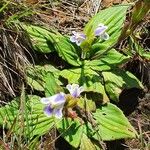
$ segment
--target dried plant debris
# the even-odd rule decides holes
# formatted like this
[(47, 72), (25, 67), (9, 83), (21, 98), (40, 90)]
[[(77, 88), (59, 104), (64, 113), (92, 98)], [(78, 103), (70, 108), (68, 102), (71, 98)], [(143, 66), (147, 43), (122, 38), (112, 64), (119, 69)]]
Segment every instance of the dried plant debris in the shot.
[(25, 68), (28, 63), (29, 63), (25, 55), (25, 49), (18, 41), (18, 34), (14, 33), (11, 31), (3, 28), (3, 29), (0, 30), (0, 93), (1, 93), (0, 97), (4, 94), (6, 94), (8, 96), (16, 96), (16, 93), (18, 93), (24, 78), (25, 74)]

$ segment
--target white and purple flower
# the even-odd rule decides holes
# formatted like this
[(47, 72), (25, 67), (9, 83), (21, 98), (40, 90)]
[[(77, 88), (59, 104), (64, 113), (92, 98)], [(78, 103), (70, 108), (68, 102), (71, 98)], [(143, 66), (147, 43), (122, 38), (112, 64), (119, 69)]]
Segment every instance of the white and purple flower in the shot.
[(104, 40), (108, 40), (109, 38), (109, 36), (106, 32), (106, 31), (108, 28), (108, 27), (101, 23), (102, 24), (98, 24), (100, 25), (96, 28), (95, 32), (95, 36), (99, 36), (100, 38)]
[(46, 106), (44, 109), (44, 111), (45, 115), (49, 117), (54, 116), (57, 118), (62, 118), (62, 111), (66, 100), (65, 97), (65, 93), (61, 92), (59, 93), (54, 95), (50, 97), (44, 98), (41, 99), (41, 103), (45, 104)]
[(78, 84), (71, 84), (73, 85), (69, 84), (65, 87), (69, 90), (69, 91), (71, 95), (75, 98), (79, 97), (82, 91), (83, 93), (84, 89), (82, 85), (80, 88)]
[(79, 47), (81, 43), (86, 39), (86, 35), (85, 34), (73, 31), (71, 32), (74, 34), (70, 37), (70, 41), (77, 44)]
[[(41, 103), (42, 103), (46, 105), (44, 109), (44, 114), (49, 117), (53, 116), (59, 119), (62, 118), (63, 114), (62, 112), (63, 110), (64, 105), (66, 101), (66, 94), (62, 92), (59, 93), (54, 95), (50, 97), (41, 98)], [(69, 90), (71, 96), (74, 98), (76, 98), (80, 96), (81, 92), (85, 91), (84, 90), (82, 86), (80, 88), (78, 84), (69, 84), (65, 87)]]

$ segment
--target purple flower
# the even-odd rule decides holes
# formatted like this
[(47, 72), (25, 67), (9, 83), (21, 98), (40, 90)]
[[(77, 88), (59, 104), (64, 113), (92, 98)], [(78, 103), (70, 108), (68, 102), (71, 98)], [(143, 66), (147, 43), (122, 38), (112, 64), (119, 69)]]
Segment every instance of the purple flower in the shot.
[(77, 44), (78, 46), (86, 39), (86, 35), (82, 33), (80, 33), (73, 31), (72, 33), (74, 34), (70, 37), (70, 41)]
[(48, 117), (55, 116), (57, 118), (62, 118), (62, 111), (66, 100), (65, 98), (65, 94), (62, 92), (59, 93), (54, 95), (50, 97), (45, 98), (41, 98), (41, 103), (45, 104), (46, 106), (44, 109), (45, 116), (46, 114)]
[(96, 28), (95, 32), (95, 36), (99, 36), (100, 38), (104, 40), (108, 40), (109, 38), (109, 36), (106, 32), (106, 31), (108, 27), (103, 24), (98, 24), (100, 25)]
[(82, 85), (80, 88), (78, 84), (71, 84), (73, 85), (69, 84), (65, 87), (69, 90), (69, 91), (71, 95), (75, 98), (79, 97), (82, 91), (83, 93), (84, 89)]
[[(61, 92), (59, 93), (54, 95), (50, 97), (45, 98), (41, 98), (41, 103), (45, 104), (46, 105), (44, 109), (44, 111), (45, 115), (49, 117), (54, 116), (57, 118), (62, 118), (63, 114), (62, 113), (63, 108), (67, 98), (68, 97), (64, 94), (66, 93)], [(71, 96), (74, 98), (75, 98), (79, 97), (81, 92), (83, 92), (83, 90), (84, 90), (82, 86), (80, 88), (78, 84), (69, 84), (65, 87), (69, 90)], [(70, 104), (75, 104), (78, 102), (74, 101), (76, 102), (74, 102)]]

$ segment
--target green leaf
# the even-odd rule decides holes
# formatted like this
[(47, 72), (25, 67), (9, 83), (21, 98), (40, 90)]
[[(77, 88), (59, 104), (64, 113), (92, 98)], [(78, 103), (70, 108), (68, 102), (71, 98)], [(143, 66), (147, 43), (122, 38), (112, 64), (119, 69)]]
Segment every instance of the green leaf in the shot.
[[(119, 139), (128, 138), (135, 138), (137, 135), (137, 133), (131, 125), (128, 120), (124, 115), (122, 111), (114, 105), (110, 103), (106, 104), (108, 105), (102, 106), (103, 107), (97, 109), (95, 113), (93, 113), (93, 117), (95, 118), (96, 122), (98, 125), (98, 133), (100, 136), (102, 140), (107, 141), (115, 140)], [(97, 139), (97, 137), (96, 135), (92, 137), (96, 139)]]
[[(58, 69), (57, 71), (57, 69), (50, 65), (46, 65), (42, 66), (37, 65), (35, 66), (29, 66), (26, 68), (27, 76), (27, 82), (32, 88), (37, 90), (40, 91), (44, 91), (45, 89), (45, 85), (46, 81), (45, 81), (47, 73), (49, 72), (49, 73), (53, 72), (56, 78), (57, 79), (58, 77), (57, 78), (59, 71)], [(57, 84), (58, 83), (61, 84), (59, 80), (57, 80)]]
[(34, 49), (43, 53), (49, 53), (55, 51), (57, 51), (58, 55), (64, 60), (70, 64), (74, 66), (79, 66), (80, 64), (79, 56), (78, 56), (76, 48), (69, 40), (67, 37), (63, 36), (57, 32), (55, 31), (49, 30), (45, 28), (39, 26), (29, 25), (23, 25), (23, 27), (27, 32), (29, 35), (31, 39), (32, 43)]
[(150, 60), (150, 52), (149, 52), (145, 50), (144, 49), (138, 42), (138, 41), (133, 38), (130, 36), (129, 42), (129, 46), (128, 53), (133, 57), (135, 55), (139, 55), (143, 58)]
[(58, 53), (60, 57), (63, 57), (61, 58), (70, 64), (74, 66), (80, 66), (81, 64), (81, 62), (80, 62), (77, 50), (76, 51), (77, 47), (76, 49), (73, 44), (65, 37), (63, 36), (59, 36), (56, 42), (55, 46), (56, 50)]
[(80, 146), (80, 150), (97, 150), (97, 148), (95, 146), (87, 136), (88, 135), (84, 134), (83, 133)]
[[(99, 48), (96, 50), (93, 49), (94, 53), (99, 52), (101, 50), (105, 50), (109, 47), (113, 45), (117, 42), (120, 35), (121, 35), (121, 31), (123, 26), (124, 21), (125, 21), (127, 9), (129, 8), (129, 5), (118, 5), (116, 6), (115, 6), (102, 10), (92, 18), (89, 22), (85, 27), (84, 31), (87, 36), (89, 37), (93, 35), (95, 30), (98, 26), (101, 22), (102, 23), (107, 26), (108, 26), (107, 33), (109, 34), (110, 38), (106, 41), (102, 40), (96, 41), (96, 43), (92, 46), (99, 45)], [(93, 51), (92, 54), (93, 56)]]
[(33, 48), (37, 51), (44, 53), (49, 53), (55, 51), (55, 49), (53, 45), (54, 45), (55, 41), (57, 38), (57, 37), (54, 31), (46, 29), (46, 28), (38, 26), (32, 25), (21, 24), (21, 25), (25, 31), (26, 31), (30, 38), (32, 43)]
[(99, 58), (99, 59), (92, 60), (90, 61), (86, 61), (85, 64), (87, 66), (93, 70), (102, 71), (109, 70), (113, 68), (119, 67), (119, 65), (121, 65), (127, 62), (130, 58), (131, 57), (125, 56), (122, 54), (118, 52), (114, 49), (111, 49), (111, 50), (104, 54), (103, 53), (105, 51), (102, 51), (102, 54)]
[(23, 134), (26, 137), (31, 138), (36, 135), (42, 135), (44, 134), (52, 128), (53, 128), (54, 124), (54, 119), (46, 116), (45, 114), (44, 116), (43, 110), (44, 106), (40, 102), (40, 97), (36, 96), (26, 96), (26, 99), (21, 101), (25, 101), (25, 105), (23, 109), (20, 108), (20, 103), (21, 99), (19, 98), (17, 98), (10, 103), (5, 106), (0, 108), (0, 125), (3, 126), (3, 125), (9, 129), (13, 128), (13, 132), (17, 133), (15, 134), (20, 134), (21, 131), (24, 131)]
[(45, 87), (45, 95), (48, 96), (46, 97), (51, 96), (61, 91), (63, 91), (63, 90), (56, 82), (54, 75), (50, 72), (48, 72), (44, 78), (45, 82), (46, 82)]
[(131, 26), (130, 24), (131, 27), (130, 28), (134, 27), (136, 25), (142, 21), (148, 13), (150, 8), (150, 2), (149, 4), (150, 1), (149, 0), (145, 0), (143, 1), (136, 1), (133, 8), (131, 16), (131, 24), (130, 22)]
[(143, 54), (140, 55), (143, 57), (149, 60), (150, 60), (150, 52), (145, 52), (145, 50)]
[[(95, 150), (97, 150), (96, 147), (97, 149), (97, 145), (91, 142), (92, 141), (88, 138), (92, 138), (95, 133), (95, 131), (92, 127), (90, 123), (88, 122), (85, 123), (81, 118), (74, 118), (73, 120), (70, 118), (64, 118), (61, 122), (57, 123), (57, 128), (60, 133), (61, 136), (71, 145), (75, 148), (78, 148), (80, 145), (80, 149), (86, 147), (86, 145), (85, 144), (94, 150), (93, 148), (95, 148)], [(98, 149), (99, 150), (100, 150), (100, 148)], [(87, 142), (89, 143), (86, 143)]]
[(82, 133), (83, 135), (84, 126), (82, 126), (82, 124), (78, 121), (80, 120), (76, 119), (72, 120), (71, 118), (64, 118), (62, 121), (57, 124), (57, 128), (60, 133), (65, 139), (65, 140), (69, 142), (69, 144), (76, 148), (79, 147), (81, 141)]
[(83, 98), (81, 97), (77, 104), (77, 105), (83, 109), (85, 109), (86, 106), (86, 111), (90, 111), (89, 112), (97, 110), (96, 109), (96, 105), (94, 101), (90, 99), (88, 99), (85, 97)]
[(92, 34), (88, 32), (93, 32), (98, 26), (101, 22), (102, 23), (106, 25), (108, 25), (110, 31), (111, 30), (115, 30), (113, 28), (117, 27), (115, 28), (121, 27), (124, 21), (126, 16), (126, 12), (130, 5), (128, 4), (126, 5), (118, 5), (102, 10), (93, 17), (88, 23), (85, 27), (85, 33), (90, 34), (88, 35)]
[[(27, 106), (26, 110), (27, 108), (27, 114), (28, 118), (26, 118), (25, 125), (28, 119), (29, 124), (30, 125), (28, 126), (33, 128), (32, 135), (42, 135), (46, 133), (46, 132), (50, 130), (54, 127), (55, 121), (53, 117), (48, 117), (44, 114), (43, 110), (45, 106), (40, 102), (40, 98), (36, 96), (28, 96)], [(28, 110), (29, 108), (29, 112)]]
[(7, 6), (12, 2), (10, 1), (5, 1), (7, 2), (3, 1), (2, 2), (1, 4), (3, 4), (0, 9), (0, 13), (3, 13), (6, 8), (9, 8)]
[(34, 75), (33, 77), (33, 74), (31, 75), (28, 74), (27, 76), (27, 80), (28, 84), (29, 85), (34, 89), (38, 91), (44, 91), (45, 84), (44, 80), (41, 79), (43, 78), (39, 78), (41, 77)]
[[(134, 54), (135, 52), (139, 55), (142, 57), (144, 57), (146, 59), (150, 60), (150, 52), (149, 52), (145, 50), (144, 49), (138, 42), (139, 41), (137, 41), (131, 37), (130, 38), (130, 42), (129, 40), (130, 44), (129, 43), (130, 47), (128, 51), (131, 53), (132, 52), (133, 54), (131, 55), (134, 56)], [(136, 51), (134, 52), (133, 53), (132, 51), (133, 49)]]
[[(67, 79), (69, 83), (74, 83), (78, 84), (82, 86), (84, 86), (84, 91), (87, 92), (92, 92), (100, 94), (95, 97), (98, 99), (99, 99), (99, 101), (107, 102), (109, 100), (105, 92), (104, 87), (101, 82), (101, 78), (100, 78), (99, 74), (92, 70), (87, 68), (83, 69), (85, 68), (81, 68), (76, 69), (70, 69), (64, 70), (60, 72), (60, 76), (61, 76), (66, 79)], [(92, 97), (94, 98), (94, 93)]]
[(107, 72), (102, 72), (103, 78), (104, 76), (105, 88), (106, 90), (109, 95), (109, 97), (113, 100), (117, 102), (119, 101), (119, 96), (121, 92), (125, 89), (136, 88), (143, 89), (143, 86), (139, 80), (131, 73), (127, 71), (119, 70), (115, 71)]

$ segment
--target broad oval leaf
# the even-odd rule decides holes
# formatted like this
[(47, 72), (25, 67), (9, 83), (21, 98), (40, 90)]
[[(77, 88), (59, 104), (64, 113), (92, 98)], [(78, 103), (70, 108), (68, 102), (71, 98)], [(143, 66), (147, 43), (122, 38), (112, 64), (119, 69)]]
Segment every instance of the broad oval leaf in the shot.
[(121, 92), (125, 89), (136, 88), (143, 89), (143, 86), (141, 82), (131, 73), (127, 71), (119, 70), (115, 70), (117, 71), (106, 72), (102, 72), (103, 78), (104, 76), (105, 88), (106, 90), (109, 95), (110, 98), (114, 101), (118, 102), (119, 100), (119, 96)]
[[(46, 87), (45, 88), (46, 82), (46, 77), (47, 73), (53, 73), (56, 78), (57, 80), (57, 78), (59, 71), (60, 70), (58, 70), (52, 66), (48, 64), (43, 66), (38, 65), (34, 66), (29, 66), (26, 68), (27, 76), (27, 82), (30, 87), (31, 85), (31, 89), (32, 88), (39, 91), (44, 91)], [(57, 82), (58, 83), (62, 84), (59, 81), (58, 79)]]
[[(17, 98), (5, 106), (0, 108), (0, 126), (4, 126), (3, 125), (7, 128), (10, 129), (17, 134), (23, 134), (21, 135), (30, 138), (34, 137), (36, 135), (42, 135), (46, 133), (48, 131), (53, 128), (54, 124), (54, 119), (51, 117), (46, 117), (48, 116), (44, 115), (43, 110), (44, 106), (40, 102), (40, 97), (36, 96), (26, 96), (26, 99), (23, 99)], [(24, 104), (23, 111), (20, 106), (20, 101), (24, 101)]]
[(98, 133), (96, 133), (93, 137), (93, 138), (97, 139), (97, 138), (96, 134), (99, 134), (100, 138), (105, 141), (109, 141), (114, 140), (126, 138), (135, 138), (137, 136), (137, 132), (135, 130), (131, 125), (128, 120), (124, 115), (122, 111), (116, 106), (110, 103), (106, 104), (108, 105), (101, 106), (101, 107), (97, 109), (95, 113), (93, 113), (93, 117), (94, 117), (97, 124)]
[(29, 37), (31, 40), (32, 45), (35, 50), (43, 53), (49, 53), (55, 51), (55, 49), (53, 45), (55, 41), (54, 42), (53, 38), (56, 39), (56, 35), (55, 32), (53, 32), (43, 27), (39, 26), (31, 25), (21, 24), (23, 28), (27, 33), (29, 36)]
[[(98, 73), (97, 73), (91, 69), (87, 68), (80, 68), (76, 69), (73, 69), (63, 70), (60, 72), (60, 76), (61, 76), (66, 79), (67, 79), (69, 83), (74, 83), (78, 84), (82, 86), (84, 86), (84, 91), (87, 92), (92, 92), (97, 93), (100, 95), (98, 96), (97, 94), (96, 98), (105, 103), (105, 102), (109, 101), (109, 100), (105, 92), (104, 86), (103, 86), (101, 82), (101, 78)], [(93, 97), (94, 99), (94, 95), (93, 93)]]
[(77, 53), (77, 51), (73, 44), (70, 42), (68, 38), (55, 31), (49, 30), (45, 28), (38, 26), (31, 25), (27, 25), (23, 24), (23, 28), (27, 31), (28, 34), (31, 39), (32, 43), (34, 49), (43, 53), (49, 53), (55, 51), (57, 51), (58, 55), (64, 60), (68, 62), (70, 64), (74, 66), (80, 66), (80, 62), (79, 57)]
[(98, 26), (101, 22), (102, 23), (106, 25), (110, 25), (108, 26), (113, 27), (115, 25), (116, 27), (120, 26), (118, 27), (122, 26), (122, 24), (125, 18), (126, 12), (130, 5), (128, 4), (124, 5), (118, 5), (110, 7), (106, 9), (102, 10), (93, 17), (88, 23), (85, 27), (84, 31), (86, 32), (84, 33), (91, 34), (88, 32), (93, 32)]
[[(100, 56), (97, 58), (93, 60), (87, 61), (86, 60), (85, 65), (92, 69), (92, 70), (101, 71), (109, 70), (115, 68), (116, 68), (125, 63), (131, 58), (129, 57), (124, 55), (118, 52), (114, 49), (109, 50), (106, 54), (104, 51), (103, 51), (102, 51)], [(104, 55), (103, 53), (104, 52)]]
[[(81, 141), (80, 148), (79, 150), (97, 150), (97, 148), (95, 146), (87, 136), (88, 135), (84, 134), (83, 133)], [(100, 150), (100, 148), (98, 149)]]
[(74, 66), (79, 66), (81, 65), (80, 58), (78, 55), (77, 49), (78, 51), (78, 49), (74, 47), (74, 45), (70, 42), (68, 38), (61, 35), (58, 36), (60, 37), (58, 37), (56, 42), (54, 46), (55, 47), (58, 54), (61, 58), (70, 64)]
[(64, 118), (62, 121), (57, 124), (57, 128), (60, 133), (64, 138), (65, 140), (69, 142), (69, 144), (76, 148), (78, 148), (80, 144), (82, 135), (84, 130), (84, 126), (80, 123), (78, 119), (71, 120), (73, 119), (69, 118)]
[(54, 73), (48, 72), (45, 76), (44, 78), (45, 82), (45, 95), (48, 96), (46, 97), (51, 96), (55, 94), (63, 91), (63, 88), (62, 90), (61, 86), (58, 85), (53, 74)]
[(99, 48), (95, 50), (93, 48), (91, 51), (91, 55), (98, 54), (100, 50), (105, 50), (110, 47), (114, 45), (118, 40), (119, 36), (121, 35), (121, 31), (123, 26), (124, 21), (125, 21), (127, 9), (129, 8), (129, 5), (118, 5), (116, 6), (115, 6), (102, 10), (92, 18), (89, 22), (85, 27), (84, 31), (86, 35), (90, 37), (91, 36), (93, 35), (95, 30), (98, 26), (101, 22), (102, 23), (107, 26), (108, 26), (107, 33), (109, 34), (110, 38), (108, 40), (104, 41), (105, 40), (100, 40), (96, 41), (96, 42), (93, 46), (94, 48), (94, 45), (100, 43), (99, 46)]

